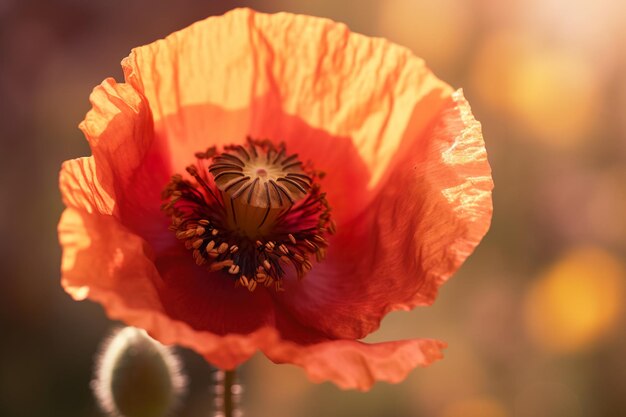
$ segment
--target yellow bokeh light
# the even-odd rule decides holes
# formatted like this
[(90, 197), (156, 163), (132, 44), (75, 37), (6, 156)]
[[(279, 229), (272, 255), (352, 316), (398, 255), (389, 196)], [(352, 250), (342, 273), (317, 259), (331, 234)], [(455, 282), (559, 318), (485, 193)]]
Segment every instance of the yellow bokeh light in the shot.
[(573, 352), (588, 347), (599, 340), (615, 327), (619, 320), (624, 292), (624, 284), (625, 272), (622, 264), (610, 254), (598, 248), (579, 248), (568, 253), (539, 278), (530, 289), (525, 300), (525, 321), (528, 332), (534, 342), (546, 350), (554, 352)]
[(485, 103), (494, 109), (506, 113), (515, 119), (522, 130), (528, 133), (529, 137), (560, 148), (577, 146), (585, 140), (592, 140), (591, 133), (599, 117), (601, 110), (602, 77), (597, 72), (597, 68), (583, 55), (572, 49), (549, 46), (530, 36), (511, 33), (502, 33), (488, 37), (475, 56), (471, 71), (471, 84), (474, 91)]
[(472, 398), (452, 403), (445, 408), (440, 416), (441, 417), (506, 417), (507, 413), (502, 405), (494, 399), (483, 397), (478, 398)]

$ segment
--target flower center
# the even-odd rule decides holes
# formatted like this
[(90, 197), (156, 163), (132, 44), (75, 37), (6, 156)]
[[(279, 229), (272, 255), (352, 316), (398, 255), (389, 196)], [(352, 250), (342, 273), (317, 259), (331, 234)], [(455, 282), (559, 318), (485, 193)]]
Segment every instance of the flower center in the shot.
[(219, 154), (214, 147), (196, 154), (197, 163), (186, 168), (195, 181), (186, 180), (179, 174), (174, 175), (163, 192), (163, 210), (173, 219), (170, 228), (192, 253), (197, 265), (206, 265), (211, 271), (223, 271), (234, 278), (235, 284), (243, 286), (252, 291), (260, 284), (280, 290), (287, 266), (292, 266), (300, 279), (312, 268), (311, 255), (319, 262), (325, 257), (327, 245), (325, 234), (334, 232), (335, 225), (330, 218), (330, 208), (317, 182), (321, 174), (299, 161), (297, 155), (288, 155), (283, 144), (277, 147), (268, 140), (262, 141), (248, 139), (247, 145), (229, 145)]
[(253, 142), (248, 147), (240, 146), (229, 147), (221, 154), (215, 157), (209, 169), (226, 205), (227, 223), (230, 230), (254, 240), (270, 235), (274, 229), (276, 221), (290, 209), (294, 203), (306, 196), (311, 188), (312, 180), (310, 176), (306, 175), (296, 155), (287, 156), (283, 146), (279, 151), (269, 144), (259, 149)]

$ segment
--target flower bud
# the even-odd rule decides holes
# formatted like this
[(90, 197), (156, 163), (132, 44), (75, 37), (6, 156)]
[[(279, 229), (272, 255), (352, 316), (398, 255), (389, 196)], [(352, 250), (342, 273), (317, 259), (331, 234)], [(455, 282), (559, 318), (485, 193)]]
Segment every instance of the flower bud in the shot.
[(170, 348), (164, 346), (153, 339), (143, 330), (132, 327), (127, 327), (115, 332), (104, 342), (97, 358), (92, 388), (101, 408), (112, 417), (166, 417), (176, 404), (186, 388), (186, 378), (181, 372), (180, 361)]

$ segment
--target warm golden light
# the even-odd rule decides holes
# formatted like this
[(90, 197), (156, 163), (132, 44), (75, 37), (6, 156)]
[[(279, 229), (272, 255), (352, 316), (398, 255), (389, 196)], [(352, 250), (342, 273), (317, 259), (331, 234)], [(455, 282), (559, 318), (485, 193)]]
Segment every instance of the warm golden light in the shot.
[[(611, 417), (626, 414), (626, 101), (626, 0), (540, 0), (228, 1), (137, 2), (0, 0), (0, 120), (0, 168), (0, 274), (2, 281), (3, 364), (0, 368), (0, 416), (95, 415), (97, 405), (88, 387), (96, 343), (114, 321), (132, 320), (162, 342), (187, 346), (180, 352), (193, 384), (181, 403), (180, 416), (209, 416), (220, 411), (212, 384), (219, 379), (206, 361), (223, 368), (245, 360), (258, 348), (265, 351), (247, 361), (237, 379), (243, 414), (258, 417)], [(281, 288), (268, 278), (265, 260), (285, 250), (276, 241), (286, 239), (297, 248), (320, 244), (287, 232), (269, 238), (289, 198), (272, 187), (268, 214), (264, 184), (279, 179), (265, 161), (241, 168), (252, 182), (233, 202), (216, 190), (216, 200), (229, 203), (222, 226), (178, 224), (161, 209), (161, 192), (175, 172), (196, 185), (190, 166), (210, 185), (239, 176), (210, 169), (209, 148), (221, 154), (227, 145), (246, 145), (248, 135), (259, 142), (268, 139), (327, 175), (316, 180), (327, 199), (338, 233), (327, 237), (326, 259), (297, 260), (304, 277), (299, 281), (292, 262), (278, 261), (285, 274)], [(489, 222), (479, 221), (494, 209), (490, 231), (456, 275), (439, 290)], [(343, 387), (368, 388), (374, 379), (405, 382), (373, 384), (369, 393), (344, 391), (331, 383), (317, 384), (322, 375), (334, 380), (348, 371), (355, 377), (342, 379)], [(239, 4), (258, 10), (253, 16), (242, 14), (226, 26), (218, 23)], [(495, 183), (493, 206), (485, 203), (488, 158)], [(418, 337), (448, 343), (438, 355), (421, 355), (443, 346), (433, 342), (425, 350), (411, 342)], [(337, 350), (311, 348), (322, 336), (348, 347)], [(390, 342), (401, 348), (367, 354), (363, 346)], [(63, 190), (59, 191), (59, 161), (74, 160), (63, 168)], [(211, 16), (212, 23), (183, 30), (187, 25)], [(408, 370), (441, 357), (431, 366)]]
[(486, 40), (474, 58), (472, 73), (473, 88), (489, 106), (512, 117), (519, 123), (519, 127), (527, 131), (528, 137), (559, 148), (573, 147), (591, 138), (590, 133), (596, 123), (599, 112), (600, 79), (593, 66), (583, 55), (567, 49), (545, 44), (542, 40), (511, 33), (501, 33)]
[(536, 344), (548, 351), (561, 352), (575, 351), (588, 347), (603, 337), (617, 324), (621, 310), (624, 291), (624, 269), (622, 264), (610, 254), (598, 248), (580, 248), (568, 253), (548, 270), (531, 288), (525, 300), (525, 316), (527, 329), (531, 337)]

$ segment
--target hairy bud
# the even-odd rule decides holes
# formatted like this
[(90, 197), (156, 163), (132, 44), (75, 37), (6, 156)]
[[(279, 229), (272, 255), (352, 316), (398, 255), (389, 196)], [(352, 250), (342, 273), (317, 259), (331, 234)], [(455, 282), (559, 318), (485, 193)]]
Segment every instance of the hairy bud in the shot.
[(166, 417), (176, 404), (186, 388), (186, 377), (182, 374), (180, 362), (171, 349), (162, 345), (153, 339), (143, 330), (132, 327), (127, 327), (115, 332), (104, 342), (97, 358), (94, 379), (91, 385), (101, 408), (112, 417)]

